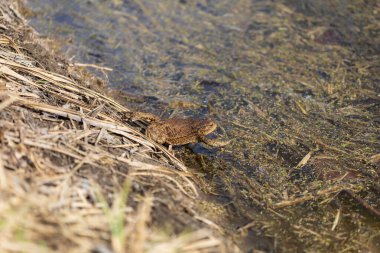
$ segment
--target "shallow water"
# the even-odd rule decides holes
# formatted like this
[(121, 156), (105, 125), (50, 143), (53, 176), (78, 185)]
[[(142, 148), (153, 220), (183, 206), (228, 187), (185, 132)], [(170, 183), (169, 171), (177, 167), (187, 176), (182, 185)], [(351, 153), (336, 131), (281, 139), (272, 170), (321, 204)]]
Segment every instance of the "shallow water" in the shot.
[[(308, 248), (318, 251), (344, 249), (345, 238), (355, 237), (359, 234), (371, 234), (380, 224), (358, 211), (360, 223), (342, 222), (339, 232), (345, 233), (345, 237), (336, 237), (329, 233), (337, 205), (333, 200), (331, 206), (304, 205), (282, 211), (267, 210), (266, 204), (279, 202), (286, 195), (300, 195), (306, 184), (313, 184), (314, 190), (332, 174), (315, 170), (331, 166), (343, 170), (348, 164), (355, 168), (363, 166), (360, 161), (347, 159), (334, 165), (315, 165), (309, 168), (305, 166), (289, 178), (288, 173), (312, 150), (316, 149), (316, 140), (331, 141), (346, 150), (374, 153), (377, 147), (359, 140), (376, 138), (377, 132), (365, 126), (359, 132), (347, 126), (352, 122), (373, 125), (377, 101), (374, 93), (379, 92), (376, 57), (379, 53), (378, 6), (375, 1), (366, 3), (340, 0), (326, 2), (300, 0), (278, 1), (219, 0), (178, 1), (118, 0), (109, 1), (95, 0), (29, 0), (28, 6), (32, 9), (31, 25), (43, 35), (61, 39), (64, 53), (76, 63), (85, 63), (112, 68), (112, 72), (89, 68), (114, 87), (134, 95), (124, 103), (137, 110), (149, 111), (167, 117), (179, 116), (212, 117), (220, 126), (217, 135), (232, 139), (232, 144), (221, 150), (206, 148), (202, 144), (189, 145), (194, 152), (190, 154), (180, 147), (177, 152), (186, 154), (184, 159), (199, 175), (200, 184), (206, 192), (202, 207), (214, 221), (223, 225), (245, 251), (253, 248), (271, 252), (304, 251)], [(353, 118), (339, 118), (334, 110), (357, 105), (367, 113), (365, 117), (360, 113)], [(247, 236), (236, 230), (255, 220)], [(213, 217), (217, 210), (222, 215)], [(363, 95), (362, 89), (369, 91)]]

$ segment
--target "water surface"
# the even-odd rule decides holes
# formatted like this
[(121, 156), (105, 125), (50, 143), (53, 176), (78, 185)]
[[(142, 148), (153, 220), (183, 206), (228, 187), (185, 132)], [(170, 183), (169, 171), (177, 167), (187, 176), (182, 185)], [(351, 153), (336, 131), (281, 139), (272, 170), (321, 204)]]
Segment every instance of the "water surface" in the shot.
[[(33, 13), (31, 23), (42, 35), (58, 38), (63, 46), (63, 51), (73, 62), (92, 64), (113, 68), (112, 72), (90, 68), (94, 73), (107, 80), (110, 86), (132, 95), (124, 102), (134, 109), (157, 113), (164, 117), (185, 116), (213, 118), (220, 127), (216, 133), (234, 141), (222, 150), (207, 148), (200, 144), (190, 145), (191, 153), (180, 147), (178, 151), (199, 176), (199, 183), (205, 193), (201, 206), (206, 215), (225, 228), (244, 250), (255, 249), (271, 252), (333, 251), (369, 248), (371, 242), (368, 238), (380, 227), (379, 222), (348, 197), (342, 196), (342, 200), (328, 196), (285, 209), (274, 210), (267, 207), (288, 198), (304, 196), (305, 192), (321, 189), (343, 177), (361, 185), (366, 178), (344, 176), (348, 169), (374, 171), (374, 166), (363, 161), (380, 149), (375, 141), (379, 133), (377, 129), (379, 79), (379, 5), (374, 1), (367, 2), (338, 0), (326, 1), (291, 0), (285, 1), (213, 0), (179, 1), (117, 0), (28, 0)], [(345, 210), (337, 230), (330, 231), (338, 209)], [(300, 168), (296, 166), (311, 151), (313, 159)], [(377, 177), (375, 172), (368, 177)]]

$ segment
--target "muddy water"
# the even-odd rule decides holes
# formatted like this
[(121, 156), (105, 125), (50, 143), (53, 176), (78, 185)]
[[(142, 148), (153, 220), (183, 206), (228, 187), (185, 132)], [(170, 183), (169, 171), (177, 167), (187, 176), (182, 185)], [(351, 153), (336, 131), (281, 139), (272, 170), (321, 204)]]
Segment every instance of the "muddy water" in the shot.
[[(221, 150), (207, 148), (200, 144), (190, 145), (192, 153), (183, 148), (177, 149), (189, 166), (193, 168), (205, 193), (201, 208), (208, 217), (225, 228), (230, 236), (234, 238), (244, 251), (255, 249), (271, 252), (331, 251), (370, 248), (371, 242), (365, 238), (379, 229), (380, 225), (351, 201), (346, 205), (332, 199), (322, 206), (304, 203), (284, 210), (274, 210), (267, 207), (291, 196), (299, 196), (310, 187), (316, 189), (336, 175), (321, 169), (333, 167), (335, 171), (349, 167), (356, 168), (363, 167), (373, 170), (373, 166), (349, 158), (337, 161), (334, 155), (321, 154), (324, 160), (332, 159), (334, 164), (322, 165), (317, 162), (293, 174), (289, 174), (309, 152), (317, 149), (316, 140), (340, 146), (345, 150), (356, 150), (352, 156), (365, 156), (376, 153), (377, 146), (362, 141), (376, 139), (377, 132), (372, 129), (377, 110), (378, 74), (379, 35), (378, 18), (380, 9), (376, 1), (360, 2), (341, 0), (325, 2), (298, 0), (281, 1), (219, 0), (176, 1), (170, 0), (153, 1), (143, 0), (27, 0), (32, 12), (31, 25), (43, 35), (58, 38), (63, 46), (63, 52), (76, 63), (83, 63), (112, 68), (113, 72), (89, 67), (94, 73), (107, 80), (112, 87), (126, 92), (125, 104), (137, 110), (148, 111), (167, 117), (179, 116), (212, 117), (220, 127), (216, 134), (232, 140), (232, 144)], [(347, 119), (335, 114), (336, 109), (358, 106), (367, 114)], [(338, 208), (348, 211), (335, 232), (330, 231)], [(360, 121), (365, 130), (352, 128), (350, 120)], [(350, 215), (355, 215), (356, 222), (350, 222)], [(346, 243), (355, 237), (356, 242)]]

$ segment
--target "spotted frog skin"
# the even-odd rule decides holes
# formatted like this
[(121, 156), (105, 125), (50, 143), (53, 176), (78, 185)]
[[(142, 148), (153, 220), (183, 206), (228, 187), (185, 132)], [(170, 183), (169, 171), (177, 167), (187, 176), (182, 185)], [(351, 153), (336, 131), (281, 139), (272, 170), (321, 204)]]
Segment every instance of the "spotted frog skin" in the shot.
[(131, 114), (133, 120), (139, 119), (143, 119), (148, 120), (152, 122), (146, 130), (146, 135), (150, 138), (156, 142), (160, 144), (179, 145), (184, 145), (190, 143), (202, 142), (210, 146), (217, 147), (221, 147), (227, 145), (230, 141), (223, 141), (212, 139), (207, 138), (206, 135), (214, 131), (217, 127), (216, 123), (209, 119), (176, 118), (162, 120), (155, 115), (147, 113), (139, 112), (135, 112)]

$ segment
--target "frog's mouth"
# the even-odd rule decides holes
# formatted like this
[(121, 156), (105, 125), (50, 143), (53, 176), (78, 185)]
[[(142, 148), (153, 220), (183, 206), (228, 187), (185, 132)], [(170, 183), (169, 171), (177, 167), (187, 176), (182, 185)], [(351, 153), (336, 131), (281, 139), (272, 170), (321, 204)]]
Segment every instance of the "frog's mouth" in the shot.
[(201, 134), (206, 135), (214, 131), (217, 127), (216, 123), (213, 121), (209, 119), (207, 119), (204, 124), (203, 128), (200, 131)]

